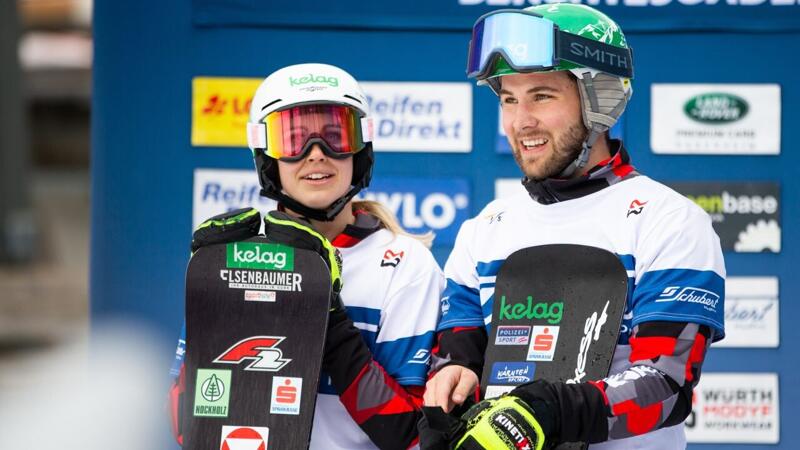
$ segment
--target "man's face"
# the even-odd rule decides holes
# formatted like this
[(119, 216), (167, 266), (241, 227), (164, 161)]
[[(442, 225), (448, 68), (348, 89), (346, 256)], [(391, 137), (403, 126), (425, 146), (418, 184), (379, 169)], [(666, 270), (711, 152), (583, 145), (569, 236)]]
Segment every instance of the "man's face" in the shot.
[(576, 82), (567, 71), (556, 72), (516, 74), (503, 76), (501, 80), (500, 98), (502, 113), (502, 124), (517, 163), (527, 177), (538, 180), (558, 176), (580, 153), (582, 144), (588, 133), (582, 121), (580, 98)]

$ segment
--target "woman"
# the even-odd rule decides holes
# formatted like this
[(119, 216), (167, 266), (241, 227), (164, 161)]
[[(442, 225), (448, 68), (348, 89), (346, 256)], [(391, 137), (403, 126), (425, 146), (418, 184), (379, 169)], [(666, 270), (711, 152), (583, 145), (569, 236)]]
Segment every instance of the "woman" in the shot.
[[(416, 445), (416, 428), (439, 309), (439, 297), (444, 286), (443, 274), (428, 249), (432, 236), (412, 236), (402, 229), (394, 215), (376, 202), (352, 200), (356, 194), (369, 184), (373, 162), (369, 105), (357, 82), (344, 70), (325, 64), (302, 64), (282, 68), (265, 79), (254, 94), (248, 126), (248, 141), (253, 152), (263, 195), (279, 201), (279, 210), (292, 217), (306, 220), (338, 249), (342, 258), (342, 308), (333, 308), (330, 314), (321, 381), (315, 412), (310, 449), (401, 449)], [(177, 399), (182, 374), (176, 378), (173, 397)], [(183, 347), (179, 345), (177, 360), (182, 363)]]

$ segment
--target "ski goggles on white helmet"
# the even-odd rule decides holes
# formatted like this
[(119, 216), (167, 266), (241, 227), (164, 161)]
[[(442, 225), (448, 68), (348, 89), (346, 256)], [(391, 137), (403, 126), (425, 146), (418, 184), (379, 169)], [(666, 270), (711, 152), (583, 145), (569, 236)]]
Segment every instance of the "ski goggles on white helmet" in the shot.
[(533, 72), (556, 68), (562, 60), (625, 78), (633, 78), (632, 55), (630, 49), (617, 47), (560, 30), (555, 23), (531, 11), (504, 9), (491, 12), (480, 17), (474, 25), (469, 48), (467, 67), (467, 76), (471, 78), (483, 79), (490, 76), (497, 58), (502, 57), (510, 67), (519, 72)]
[(261, 123), (248, 123), (248, 141), (251, 149), (265, 149), (266, 155), (274, 159), (286, 161), (297, 161), (304, 158), (314, 144), (320, 144), (324, 153), (333, 158), (343, 159), (363, 150), (372, 139), (372, 124), (370, 119), (364, 117), (355, 109), (349, 106), (334, 104), (305, 104), (271, 112), (265, 116)]

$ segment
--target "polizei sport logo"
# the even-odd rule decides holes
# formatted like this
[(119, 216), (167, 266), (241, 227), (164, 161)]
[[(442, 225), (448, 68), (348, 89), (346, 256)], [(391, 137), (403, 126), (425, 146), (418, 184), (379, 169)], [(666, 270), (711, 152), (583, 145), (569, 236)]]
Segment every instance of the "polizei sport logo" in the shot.
[(743, 99), (735, 95), (723, 93), (708, 93), (695, 96), (689, 99), (684, 106), (684, 111), (689, 118), (698, 122), (709, 124), (720, 124), (734, 122), (743, 118), (747, 113), (749, 109), (748, 103)]
[(235, 268), (260, 269), (291, 271), (294, 269), (294, 249), (290, 247), (278, 244), (271, 244), (247, 242), (235, 242), (237, 243), (227, 244), (227, 268)]

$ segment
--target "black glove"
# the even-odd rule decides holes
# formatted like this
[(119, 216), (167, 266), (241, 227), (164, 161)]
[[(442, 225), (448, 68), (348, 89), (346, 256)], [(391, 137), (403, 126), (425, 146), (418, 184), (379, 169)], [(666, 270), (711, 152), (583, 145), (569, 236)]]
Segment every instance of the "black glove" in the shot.
[(321, 256), (330, 270), (332, 290), (337, 298), (342, 287), (341, 272), (341, 256), (336, 248), (322, 235), (313, 228), (310, 223), (279, 211), (271, 211), (264, 218), (266, 238), (271, 242), (282, 244), (295, 248), (314, 251)]
[(449, 450), (453, 448), (457, 442), (464, 434), (466, 430), (465, 422), (456, 416), (447, 413), (440, 407), (422, 407), (422, 417), (418, 423), (419, 440), (420, 450)]
[(260, 221), (261, 217), (259, 211), (253, 208), (244, 208), (217, 215), (206, 220), (194, 231), (191, 246), (192, 253), (204, 246), (241, 241), (257, 236), (260, 226)]

